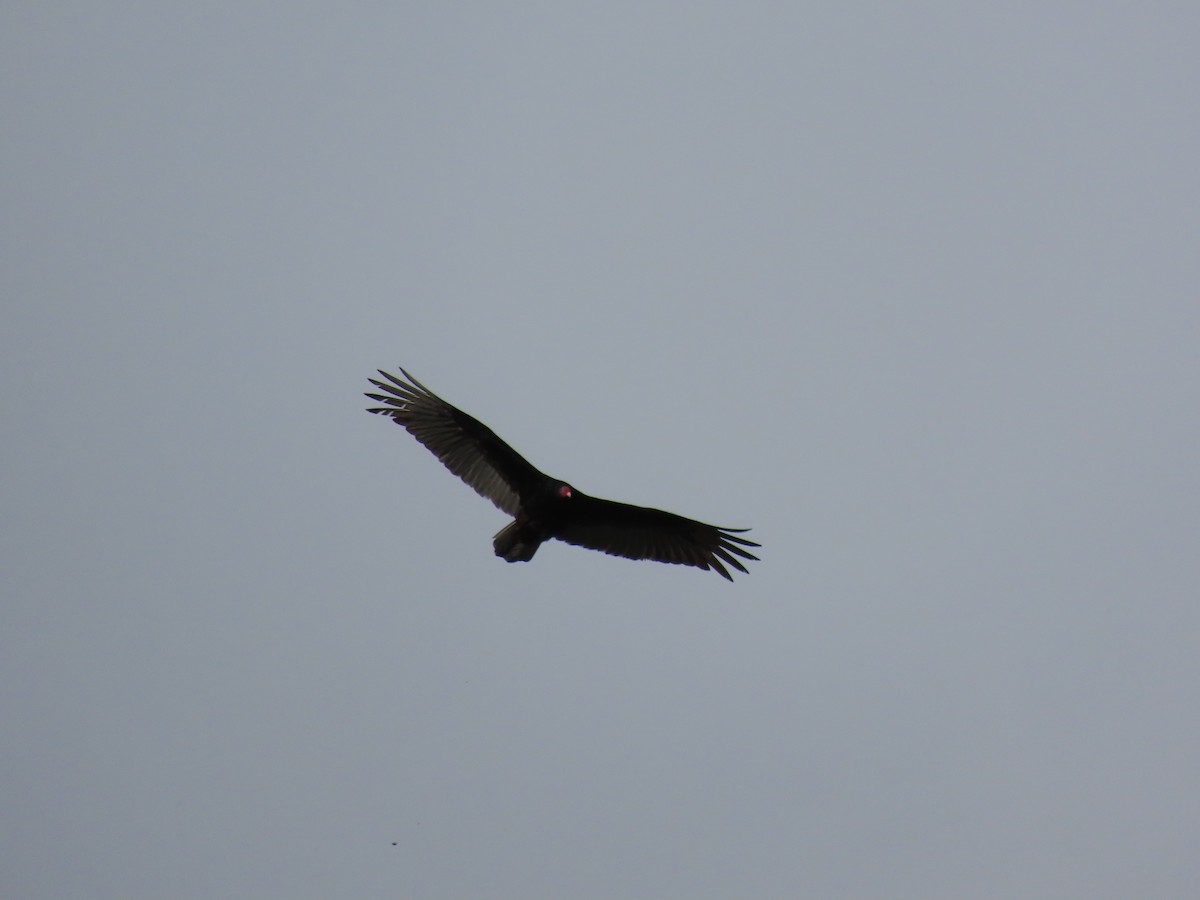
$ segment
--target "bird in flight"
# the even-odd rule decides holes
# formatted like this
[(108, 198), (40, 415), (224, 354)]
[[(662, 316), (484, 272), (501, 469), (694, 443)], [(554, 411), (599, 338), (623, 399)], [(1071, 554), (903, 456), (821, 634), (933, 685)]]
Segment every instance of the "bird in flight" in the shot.
[(379, 370), (382, 380), (368, 379), (381, 393), (366, 392), (366, 396), (382, 405), (367, 411), (390, 417), (430, 450), (451, 472), (514, 519), (494, 536), (494, 553), (509, 562), (530, 561), (541, 544), (551, 538), (616, 556), (691, 566), (714, 571), (732, 582), (727, 565), (747, 574), (743, 561), (759, 559), (745, 548), (761, 546), (737, 535), (749, 530), (714, 526), (660, 510), (591, 497), (560, 480), (541, 473), (484, 424), (441, 399), (401, 368), (403, 379)]

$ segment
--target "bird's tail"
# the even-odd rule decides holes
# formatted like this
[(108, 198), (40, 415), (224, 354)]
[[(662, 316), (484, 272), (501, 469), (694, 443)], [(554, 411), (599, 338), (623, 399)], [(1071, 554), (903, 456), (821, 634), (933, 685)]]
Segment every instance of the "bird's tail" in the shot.
[(529, 532), (518, 520), (514, 520), (498, 532), (494, 538), (494, 546), (495, 554), (503, 558), (508, 562), (527, 561), (531, 560), (541, 543), (541, 538)]

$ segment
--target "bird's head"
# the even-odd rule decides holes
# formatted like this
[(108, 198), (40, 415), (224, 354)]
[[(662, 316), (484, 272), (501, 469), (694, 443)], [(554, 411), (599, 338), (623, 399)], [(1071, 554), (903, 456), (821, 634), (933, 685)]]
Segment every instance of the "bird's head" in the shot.
[(560, 482), (557, 486), (555, 492), (555, 496), (560, 499), (570, 499), (573, 495), (573, 490), (570, 485)]

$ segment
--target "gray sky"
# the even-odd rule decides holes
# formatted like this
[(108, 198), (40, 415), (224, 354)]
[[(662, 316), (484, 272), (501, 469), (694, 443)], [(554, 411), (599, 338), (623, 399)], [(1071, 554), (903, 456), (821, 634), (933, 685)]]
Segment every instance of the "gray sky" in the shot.
[[(1200, 603), (1200, 120), (1200, 12), (1194, 4), (394, 4), (7, 3), (0, 15), (3, 247), (0, 701), (0, 894), (7, 898), (1186, 897), (1200, 884)], [(494, 428), (537, 465), (589, 492), (753, 530), (764, 558), (732, 585), (710, 574), (547, 545), (528, 566), (495, 560), (489, 539), (506, 521), (401, 430), (363, 412), (367, 375), (398, 364)]]

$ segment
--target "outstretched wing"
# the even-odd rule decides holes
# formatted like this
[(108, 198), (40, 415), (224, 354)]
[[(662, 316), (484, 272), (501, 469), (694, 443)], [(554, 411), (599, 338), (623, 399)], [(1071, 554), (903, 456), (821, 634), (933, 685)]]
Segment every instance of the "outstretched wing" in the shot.
[(384, 381), (370, 379), (371, 383), (385, 393), (367, 393), (366, 397), (386, 405), (370, 408), (369, 412), (388, 416), (405, 428), (452, 472), (503, 511), (515, 517), (520, 509), (522, 491), (545, 477), (484, 424), (439, 398), (401, 368), (406, 381), (379, 370)]
[(631, 559), (646, 559), (667, 563), (695, 566), (705, 570), (711, 569), (732, 582), (725, 563), (744, 573), (748, 570), (739, 559), (754, 560), (759, 559), (743, 548), (761, 545), (735, 535), (749, 529), (732, 529), (709, 525), (668, 512), (590, 497), (576, 491), (570, 502), (570, 514), (554, 531), (553, 536), (568, 543)]

